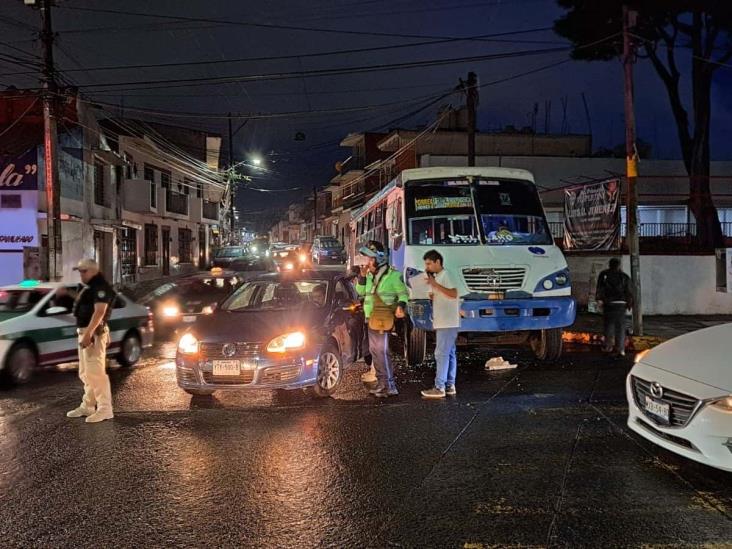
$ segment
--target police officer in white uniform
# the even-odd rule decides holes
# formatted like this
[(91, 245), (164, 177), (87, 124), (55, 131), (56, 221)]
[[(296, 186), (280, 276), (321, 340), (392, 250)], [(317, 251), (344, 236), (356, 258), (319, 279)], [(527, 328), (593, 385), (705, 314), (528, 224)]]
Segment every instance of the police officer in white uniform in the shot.
[(82, 259), (74, 270), (79, 271), (81, 280), (84, 286), (75, 301), (73, 313), (77, 320), (77, 329), (79, 345), (79, 376), (84, 386), (84, 393), (81, 405), (67, 413), (67, 417), (86, 417), (86, 423), (94, 423), (113, 418), (112, 401), (110, 383), (106, 370), (106, 353), (109, 340), (109, 329), (107, 324), (115, 297), (115, 292), (100, 272), (98, 264), (92, 259)]

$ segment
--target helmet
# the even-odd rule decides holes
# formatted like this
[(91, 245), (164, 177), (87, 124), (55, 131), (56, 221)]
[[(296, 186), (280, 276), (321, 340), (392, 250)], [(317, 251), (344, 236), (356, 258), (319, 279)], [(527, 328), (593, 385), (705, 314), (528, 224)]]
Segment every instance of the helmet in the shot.
[(359, 249), (359, 253), (366, 256), (375, 258), (377, 266), (381, 267), (387, 263), (387, 256), (383, 244), (380, 242), (372, 240), (367, 243), (367, 245)]

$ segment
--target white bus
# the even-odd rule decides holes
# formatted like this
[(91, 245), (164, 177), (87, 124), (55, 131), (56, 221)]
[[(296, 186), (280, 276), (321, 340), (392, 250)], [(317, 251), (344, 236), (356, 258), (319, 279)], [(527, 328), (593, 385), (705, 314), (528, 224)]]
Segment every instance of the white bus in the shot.
[(562, 329), (574, 323), (577, 305), (571, 295), (570, 276), (565, 258), (553, 241), (531, 172), (519, 169), (480, 167), (431, 167), (405, 170), (352, 216), (349, 257), (354, 258), (360, 246), (371, 240), (381, 241), (389, 252), (390, 263), (404, 274), (410, 288), (409, 316), (404, 331), (406, 357), (410, 364), (422, 363), (426, 350), (427, 333), (433, 329), (431, 303), (421, 285), (409, 280), (423, 271), (423, 254), (434, 248), (443, 255), (446, 267), (458, 277), (458, 291), (462, 299), (460, 343), (502, 346), (529, 345), (540, 360), (556, 360), (562, 353)]

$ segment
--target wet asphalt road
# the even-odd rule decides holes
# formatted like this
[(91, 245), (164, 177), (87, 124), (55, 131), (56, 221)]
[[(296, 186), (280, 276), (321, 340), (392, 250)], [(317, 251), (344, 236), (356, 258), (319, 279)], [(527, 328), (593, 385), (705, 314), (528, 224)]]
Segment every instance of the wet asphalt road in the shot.
[(211, 399), (189, 397), (175, 386), (172, 344), (159, 344), (136, 368), (111, 370), (116, 419), (92, 426), (64, 415), (79, 402), (80, 390), (74, 371), (51, 370), (38, 374), (29, 385), (0, 393), (0, 547), (465, 547), (522, 546), (583, 547), (724, 545), (732, 541), (732, 476), (662, 452), (629, 432), (624, 426), (626, 408), (622, 385), (631, 362), (613, 362), (591, 352), (571, 351), (558, 365), (539, 365), (523, 354), (504, 354), (519, 361), (518, 370), (490, 374), (481, 367), (490, 353), (461, 353), (457, 397), (442, 401), (422, 401), (418, 395), (431, 381), (434, 370), (399, 368), (400, 396), (383, 402), (370, 398), (358, 379), (365, 366), (352, 368), (335, 398), (315, 401), (301, 391), (283, 394), (268, 391), (220, 394)]

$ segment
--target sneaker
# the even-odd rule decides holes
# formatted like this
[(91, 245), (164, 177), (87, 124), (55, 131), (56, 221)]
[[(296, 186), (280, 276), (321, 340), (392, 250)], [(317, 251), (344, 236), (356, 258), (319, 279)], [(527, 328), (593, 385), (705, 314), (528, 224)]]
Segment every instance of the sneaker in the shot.
[(94, 414), (96, 410), (91, 410), (83, 406), (80, 406), (70, 411), (65, 415), (69, 418), (76, 418), (90, 416)]
[(445, 394), (449, 396), (454, 396), (457, 394), (456, 391), (456, 386), (454, 385), (447, 385), (445, 389)]
[(445, 398), (447, 392), (443, 389), (441, 389), (434, 387), (431, 389), (421, 391), (422, 397), (430, 399), (436, 399)]
[(369, 390), (369, 393), (373, 395), (374, 395), (386, 389), (385, 388), (383, 385), (377, 385), (377, 386)]
[(372, 366), (369, 370), (369, 371), (361, 375), (361, 381), (364, 383), (373, 383), (377, 381), (376, 372), (375, 373), (375, 368)]
[(382, 387), (379, 391), (372, 393), (376, 398), (385, 398), (389, 397), (396, 396), (399, 394), (398, 390), (395, 388), (387, 389)]
[(114, 416), (112, 411), (96, 410), (98, 411), (88, 416), (85, 421), (87, 423), (95, 423), (103, 421), (108, 419), (112, 419)]

